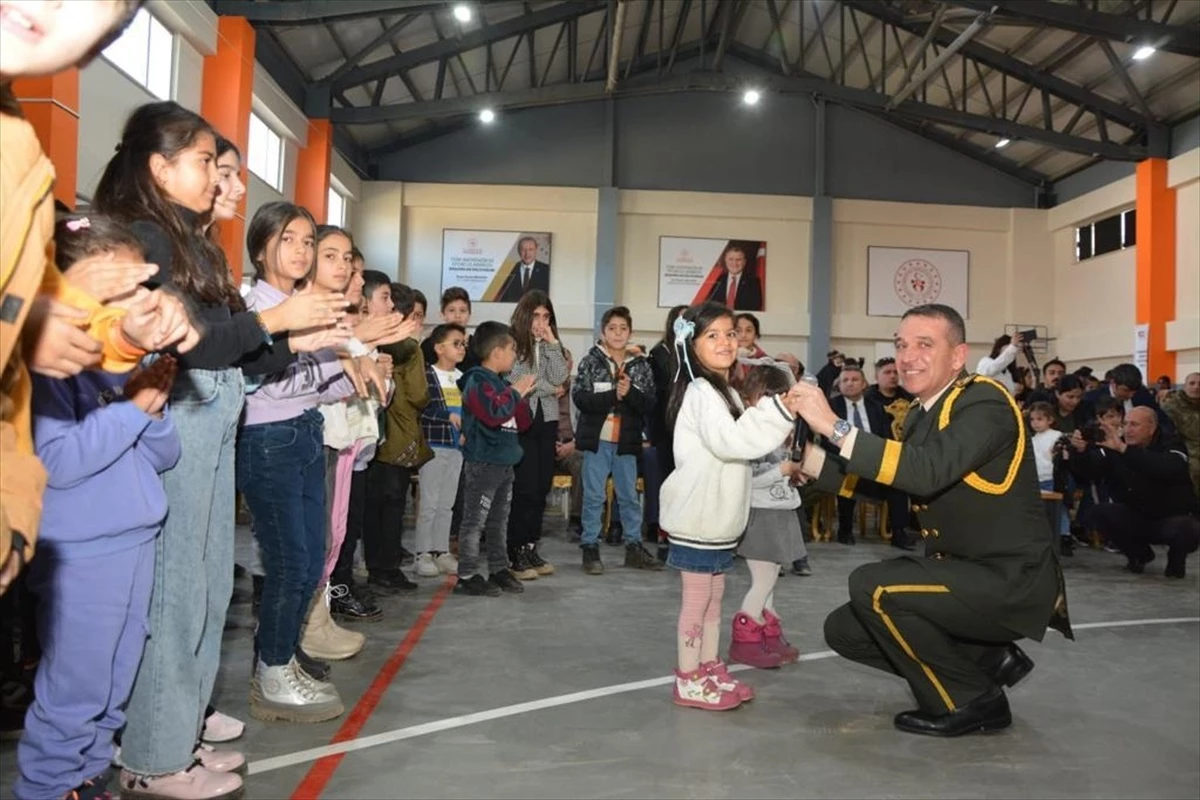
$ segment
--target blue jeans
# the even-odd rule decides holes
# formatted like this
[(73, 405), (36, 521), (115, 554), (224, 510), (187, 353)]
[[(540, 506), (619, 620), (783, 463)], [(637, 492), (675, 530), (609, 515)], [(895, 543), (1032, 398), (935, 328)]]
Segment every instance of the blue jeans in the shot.
[(605, 503), (607, 478), (612, 474), (626, 544), (641, 543), (642, 510), (636, 493), (637, 473), (637, 458), (633, 455), (618, 455), (618, 444), (610, 442), (601, 441), (596, 452), (584, 452), (582, 475), (584, 485), (581, 546), (596, 545), (600, 537), (600, 531)]
[(180, 372), (171, 391), (170, 408), (183, 450), (177, 465), (162, 475), (170, 509), (162, 532), (156, 541), (156, 561), (150, 611), (150, 634), (126, 712), (127, 724), (122, 736), (122, 761), (134, 773), (156, 775), (181, 771), (190, 765), (218, 670), (225, 619), (233, 587), (234, 541), (234, 455), (238, 424), (244, 402), (244, 381), (240, 369), (208, 370), (193, 369)]
[(260, 548), (265, 574), (256, 641), (260, 659), (268, 666), (286, 665), (294, 655), (313, 594), (322, 578), (325, 555), (325, 466), (322, 416), (313, 408), (298, 417), (284, 421), (244, 426), (237, 445), (237, 483), (253, 515), (255, 536)]
[[(1070, 536), (1070, 520), (1065, 505), (1061, 500), (1057, 502), (1058, 507), (1059, 529), (1057, 532), (1060, 536)], [(1042, 491), (1055, 491), (1054, 486), (1054, 482), (1052, 479), (1038, 482)]]
[(130, 694), (147, 639), (147, 617), (154, 574), (155, 543), (151, 541), (108, 555), (83, 559), (60, 558), (58, 552), (43, 546), (29, 568), (29, 588), (38, 595), (37, 630), (43, 650), (35, 681), (35, 698), (26, 715), (24, 735), (18, 746), (19, 775), (13, 794), (22, 800), (63, 797), (76, 787), (108, 770), (114, 754), (113, 737), (125, 724), (124, 705)]

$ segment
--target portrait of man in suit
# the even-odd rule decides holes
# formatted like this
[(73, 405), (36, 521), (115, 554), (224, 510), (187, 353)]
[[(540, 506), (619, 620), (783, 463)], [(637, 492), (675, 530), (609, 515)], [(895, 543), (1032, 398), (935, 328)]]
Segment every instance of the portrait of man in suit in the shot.
[(498, 297), (496, 302), (518, 302), (526, 292), (537, 289), (549, 294), (549, 280), (550, 264), (537, 260), (539, 244), (534, 236), (522, 236), (518, 243), (518, 261)]
[(735, 310), (742, 311), (763, 311), (763, 295), (762, 286), (745, 245), (732, 242), (725, 250), (721, 257), (722, 273), (709, 295), (709, 300), (722, 303)]

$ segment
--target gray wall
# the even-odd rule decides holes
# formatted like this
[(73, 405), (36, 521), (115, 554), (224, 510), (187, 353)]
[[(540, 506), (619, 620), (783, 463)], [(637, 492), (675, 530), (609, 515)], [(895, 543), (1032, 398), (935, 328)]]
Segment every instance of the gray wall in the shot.
[[(615, 115), (615, 184), (622, 188), (802, 195), (814, 193), (814, 106), (807, 97), (767, 95), (759, 108), (746, 109), (735, 94), (692, 92), (619, 99)], [(419, 182), (584, 186), (603, 186), (607, 144), (604, 103), (594, 103), (506, 112), (490, 127), (473, 125), (393, 154), (380, 161), (378, 179)], [(834, 197), (1006, 207), (1034, 207), (1033, 187), (992, 168), (856, 110), (830, 105), (828, 117), (827, 192)]]
[[(1060, 204), (1076, 198), (1101, 187), (1135, 174), (1136, 170), (1136, 162), (1112, 162), (1100, 161), (1058, 181), (1053, 185), (1056, 202)], [(1174, 157), (1200, 146), (1200, 115), (1174, 125), (1170, 134), (1170, 156)]]

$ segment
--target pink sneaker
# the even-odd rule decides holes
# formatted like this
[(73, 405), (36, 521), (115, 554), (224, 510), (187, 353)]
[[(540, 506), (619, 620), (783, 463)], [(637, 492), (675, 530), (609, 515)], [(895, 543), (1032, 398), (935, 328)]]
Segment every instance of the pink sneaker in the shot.
[(212, 772), (244, 774), (246, 767), (246, 760), (241, 753), (230, 750), (218, 750), (209, 745), (201, 743), (194, 752), (194, 756), (202, 767)]
[(243, 780), (237, 774), (213, 772), (196, 763), (184, 770), (160, 776), (141, 776), (123, 769), (119, 777), (121, 800), (235, 800), (244, 796)]
[(740, 701), (745, 702), (753, 700), (755, 696), (754, 690), (749, 686), (734, 678), (728, 669), (725, 663), (719, 660), (714, 660), (701, 665), (700, 670), (712, 678), (712, 679), (723, 692), (730, 692), (736, 695)]
[(721, 690), (702, 668), (690, 674), (676, 669), (673, 696), (676, 705), (714, 711), (723, 711), (737, 708), (742, 702), (735, 693)]
[(789, 643), (783, 634), (780, 618), (768, 610), (764, 610), (764, 624), (763, 628), (764, 640), (764, 647), (769, 650), (780, 654), (784, 663), (796, 663), (799, 659), (800, 651)]
[(214, 710), (205, 720), (200, 738), (205, 742), (212, 744), (224, 743), (238, 739), (244, 734), (245, 724), (240, 720)]
[(764, 625), (756, 622), (747, 614), (739, 611), (734, 617), (732, 623), (732, 633), (729, 657), (731, 662), (740, 663), (761, 669), (769, 669), (778, 668), (783, 662), (783, 654), (771, 650), (766, 647), (764, 636)]

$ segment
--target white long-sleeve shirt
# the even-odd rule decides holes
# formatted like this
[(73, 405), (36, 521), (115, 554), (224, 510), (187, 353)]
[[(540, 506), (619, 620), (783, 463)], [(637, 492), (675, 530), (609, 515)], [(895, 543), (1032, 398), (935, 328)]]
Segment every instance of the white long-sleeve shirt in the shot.
[(1039, 482), (1054, 480), (1053, 452), (1054, 445), (1062, 435), (1060, 431), (1052, 429), (1033, 434), (1031, 438)]
[(675, 424), (674, 437), (675, 469), (662, 485), (660, 493), (660, 526), (667, 532), (671, 543), (702, 549), (728, 549), (734, 547), (745, 529), (749, 515), (752, 483), (751, 460), (762, 457), (778, 448), (793, 429), (794, 419), (776, 396), (765, 397), (735, 420), (717, 389), (702, 378), (692, 382), (686, 392)]
[(1015, 390), (1008, 368), (1014, 361), (1019, 350), (1015, 345), (1009, 344), (1003, 348), (997, 358), (985, 357), (981, 358), (975, 371), (977, 374), (992, 378), (1003, 384), (1012, 394)]

